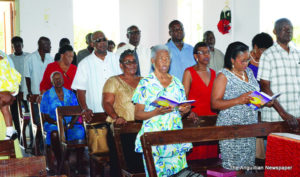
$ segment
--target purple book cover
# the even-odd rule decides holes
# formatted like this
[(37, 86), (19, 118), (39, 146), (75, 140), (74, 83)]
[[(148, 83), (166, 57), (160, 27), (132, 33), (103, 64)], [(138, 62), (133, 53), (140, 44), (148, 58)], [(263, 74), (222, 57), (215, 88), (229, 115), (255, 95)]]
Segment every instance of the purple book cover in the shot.
[(164, 106), (166, 107), (170, 106), (172, 107), (176, 107), (182, 104), (187, 103), (192, 103), (196, 101), (194, 100), (188, 100), (180, 102), (178, 102), (172, 99), (168, 98), (164, 96), (161, 96), (158, 98), (149, 105), (151, 105), (156, 107), (160, 107)]
[(236, 176), (236, 171), (233, 171), (222, 168), (217, 168), (215, 169), (211, 169), (207, 170), (207, 175), (209, 175), (217, 177), (231, 177)]
[(249, 106), (255, 110), (256, 110), (263, 107), (266, 104), (270, 101), (274, 99), (275, 99), (280, 96), (280, 93), (278, 94), (273, 95), (272, 97), (263, 92), (254, 91), (249, 95), (253, 98), (249, 101), (251, 102), (247, 105)]

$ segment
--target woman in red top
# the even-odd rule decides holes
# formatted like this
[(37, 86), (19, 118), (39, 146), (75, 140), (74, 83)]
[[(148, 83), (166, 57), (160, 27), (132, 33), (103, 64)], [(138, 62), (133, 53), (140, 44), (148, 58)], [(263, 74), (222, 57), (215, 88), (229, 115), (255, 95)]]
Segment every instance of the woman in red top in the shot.
[[(216, 76), (216, 72), (212, 69), (208, 68), (208, 66), (210, 59), (210, 53), (209, 48), (207, 44), (203, 42), (198, 42), (195, 46), (193, 51), (195, 60), (197, 61), (197, 64), (193, 66), (186, 69), (184, 73), (183, 79), (183, 83), (188, 100), (196, 100), (196, 102), (192, 104), (192, 112), (198, 116), (217, 115), (211, 109), (211, 104), (210, 104), (212, 88), (214, 80)], [(217, 158), (217, 145), (209, 145), (195, 146), (195, 144), (193, 150), (187, 157), (188, 160), (201, 159), (213, 158)]]
[(63, 86), (67, 89), (71, 90), (71, 86), (76, 73), (77, 68), (75, 65), (71, 64), (73, 59), (74, 54), (72, 46), (68, 45), (64, 45), (66, 46), (61, 47), (59, 51), (60, 55), (60, 60), (49, 64), (48, 65), (44, 73), (43, 78), (40, 84), (40, 90), (41, 94), (42, 94), (53, 86), (52, 85), (50, 78), (51, 73), (55, 71), (62, 73), (64, 81), (64, 85)]

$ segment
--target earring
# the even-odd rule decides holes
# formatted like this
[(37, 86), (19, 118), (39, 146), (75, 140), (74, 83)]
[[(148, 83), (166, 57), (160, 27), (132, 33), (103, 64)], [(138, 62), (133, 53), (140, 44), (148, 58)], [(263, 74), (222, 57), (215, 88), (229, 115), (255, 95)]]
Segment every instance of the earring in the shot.
[(234, 65), (232, 65), (232, 70), (234, 67)]
[(196, 62), (198, 62), (198, 59), (196, 57)]

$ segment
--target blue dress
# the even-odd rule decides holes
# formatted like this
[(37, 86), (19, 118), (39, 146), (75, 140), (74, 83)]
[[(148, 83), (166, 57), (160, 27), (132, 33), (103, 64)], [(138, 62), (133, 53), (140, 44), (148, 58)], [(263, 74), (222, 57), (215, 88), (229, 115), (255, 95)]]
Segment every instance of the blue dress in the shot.
[[(56, 121), (57, 120), (56, 115), (56, 108), (59, 106), (77, 106), (78, 102), (75, 94), (71, 91), (64, 88), (63, 87), (64, 97), (64, 101), (60, 101), (55, 91), (54, 87), (51, 88), (44, 93), (41, 101), (40, 108), (41, 113), (48, 114), (52, 119)], [(85, 134), (84, 127), (78, 122), (76, 122), (73, 128), (68, 130), (66, 133), (67, 135), (67, 139), (68, 141), (85, 139)], [(46, 143), (48, 146), (51, 142), (51, 132), (55, 130), (58, 130), (57, 125), (51, 124), (45, 121), (44, 126), (44, 131), (46, 131), (47, 132)], [(72, 117), (65, 117), (66, 123), (70, 123), (72, 119)]]
[[(165, 96), (179, 102), (186, 100), (184, 88), (181, 82), (177, 78), (173, 76), (172, 81), (168, 87), (164, 88), (160, 83), (160, 82), (153, 73), (152, 73), (140, 81), (133, 95), (132, 102), (145, 105), (145, 112), (153, 111), (156, 107), (149, 105), (154, 101), (160, 96)], [(182, 144), (163, 145), (157, 146), (153, 146), (152, 151), (156, 170), (158, 177), (165, 176), (169, 176), (177, 173), (184, 168), (187, 167), (186, 157), (185, 153), (192, 148), (192, 143), (184, 143)], [(142, 153), (142, 147), (140, 137), (146, 132), (174, 130), (183, 129), (180, 112), (175, 108), (174, 111), (163, 115), (159, 115), (143, 121), (142, 127), (137, 136), (135, 144), (135, 151)], [(144, 158), (144, 164), (146, 176), (148, 176), (145, 160)]]
[[(246, 138), (232, 139), (219, 141), (222, 157), (222, 166), (227, 169), (236, 170), (242, 170), (241, 168), (246, 166), (249, 167), (254, 166), (255, 161), (256, 145), (256, 137), (252, 138)], [(222, 110), (219, 112), (216, 125), (219, 126), (239, 125), (243, 125), (254, 124), (258, 122), (257, 111), (256, 111), (245, 104), (241, 105), (236, 105), (224, 110)], [(226, 69), (220, 70), (227, 77), (227, 82), (225, 92), (223, 98), (224, 100), (228, 100), (236, 98), (245, 93), (251, 91), (259, 91), (259, 85), (253, 74), (252, 70), (247, 67), (246, 71), (248, 78), (248, 82), (243, 81), (233, 74), (233, 73)]]

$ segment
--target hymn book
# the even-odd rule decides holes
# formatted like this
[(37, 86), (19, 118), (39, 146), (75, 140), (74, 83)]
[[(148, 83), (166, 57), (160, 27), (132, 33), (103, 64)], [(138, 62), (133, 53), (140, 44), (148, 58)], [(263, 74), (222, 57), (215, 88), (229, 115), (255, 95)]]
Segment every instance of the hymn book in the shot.
[(174, 100), (170, 98), (168, 98), (164, 96), (161, 96), (158, 98), (150, 104), (151, 106), (158, 107), (170, 107), (168, 106), (174, 107), (174, 108), (186, 103), (193, 103), (196, 101), (194, 100), (187, 100), (180, 102)]
[(252, 97), (249, 104), (247, 105), (250, 107), (254, 109), (255, 110), (262, 108), (269, 102), (277, 98), (281, 95), (280, 93), (276, 94), (275, 94), (272, 96), (270, 96), (263, 92), (262, 92), (255, 91), (250, 94), (250, 97)]

